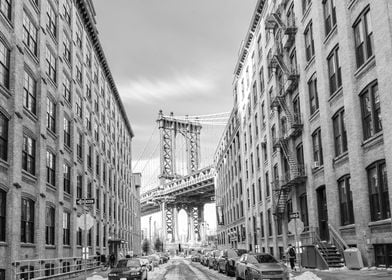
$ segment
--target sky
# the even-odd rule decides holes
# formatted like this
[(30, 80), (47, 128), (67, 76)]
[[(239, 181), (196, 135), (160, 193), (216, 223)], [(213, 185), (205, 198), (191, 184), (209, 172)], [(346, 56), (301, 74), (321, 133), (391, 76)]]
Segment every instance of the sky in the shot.
[[(155, 126), (158, 113), (161, 108), (166, 115), (173, 111), (175, 115), (196, 115), (226, 112), (230, 111), (233, 103), (232, 92), (233, 71), (236, 64), (241, 43), (245, 37), (257, 0), (97, 0), (93, 0), (97, 15), (97, 22), (100, 40), (135, 135), (132, 145), (133, 151), (133, 160), (138, 159)], [(215, 216), (207, 219), (211, 224), (215, 223)], [(160, 218), (155, 215), (154, 219), (160, 224)], [(142, 227), (145, 226), (146, 218), (142, 218)]]

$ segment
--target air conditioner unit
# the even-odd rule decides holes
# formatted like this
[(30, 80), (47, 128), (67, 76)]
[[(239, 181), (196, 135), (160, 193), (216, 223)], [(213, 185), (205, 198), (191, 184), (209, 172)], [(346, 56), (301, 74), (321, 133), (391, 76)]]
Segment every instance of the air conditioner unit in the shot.
[(314, 161), (313, 163), (313, 167), (312, 165), (313, 169), (316, 169), (320, 167), (320, 165), (319, 161)]

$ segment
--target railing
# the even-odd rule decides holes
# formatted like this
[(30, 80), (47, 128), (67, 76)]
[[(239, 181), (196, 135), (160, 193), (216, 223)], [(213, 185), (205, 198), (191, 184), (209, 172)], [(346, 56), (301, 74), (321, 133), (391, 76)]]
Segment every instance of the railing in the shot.
[(15, 280), (37, 280), (61, 278), (75, 276), (80, 275), (100, 267), (102, 264), (99, 258), (102, 256), (92, 256), (88, 259), (84, 260), (80, 257), (52, 258), (54, 259), (39, 259), (19, 260), (12, 262), (13, 268), (13, 272), (12, 279)]
[(328, 223), (329, 230), (330, 236), (332, 242), (340, 252), (343, 255), (344, 250), (348, 248), (350, 248), (349, 247), (342, 237), (330, 223)]

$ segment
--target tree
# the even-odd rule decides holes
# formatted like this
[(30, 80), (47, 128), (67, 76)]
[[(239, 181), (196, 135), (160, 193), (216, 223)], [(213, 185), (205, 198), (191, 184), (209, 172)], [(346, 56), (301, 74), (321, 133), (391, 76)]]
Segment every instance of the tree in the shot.
[(154, 249), (157, 251), (161, 251), (163, 244), (163, 243), (159, 238), (159, 237), (155, 240), (154, 245)]
[(150, 243), (148, 239), (144, 239), (142, 243), (142, 251), (147, 255), (150, 250)]

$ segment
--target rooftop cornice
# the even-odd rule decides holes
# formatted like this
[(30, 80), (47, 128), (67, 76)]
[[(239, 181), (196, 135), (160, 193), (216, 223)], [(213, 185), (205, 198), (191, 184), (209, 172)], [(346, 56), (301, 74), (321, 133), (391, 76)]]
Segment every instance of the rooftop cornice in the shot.
[(261, 16), (266, 0), (258, 0), (255, 11), (254, 12), (247, 33), (243, 42), (240, 50), (238, 59), (234, 72), (235, 76), (239, 76), (242, 70), (243, 66), (244, 63), (249, 51), (249, 48), (253, 39), (256, 30), (261, 18)]
[(98, 35), (98, 31), (96, 27), (95, 12), (94, 6), (91, 0), (75, 0), (76, 6), (81, 16), (87, 31), (87, 33), (91, 41), (99, 61), (107, 79), (111, 89), (115, 97), (120, 109), (122, 117), (124, 118), (127, 129), (131, 137), (135, 137), (132, 129), (128, 118), (123, 104), (120, 97), (112, 75), (106, 58), (101, 44)]

